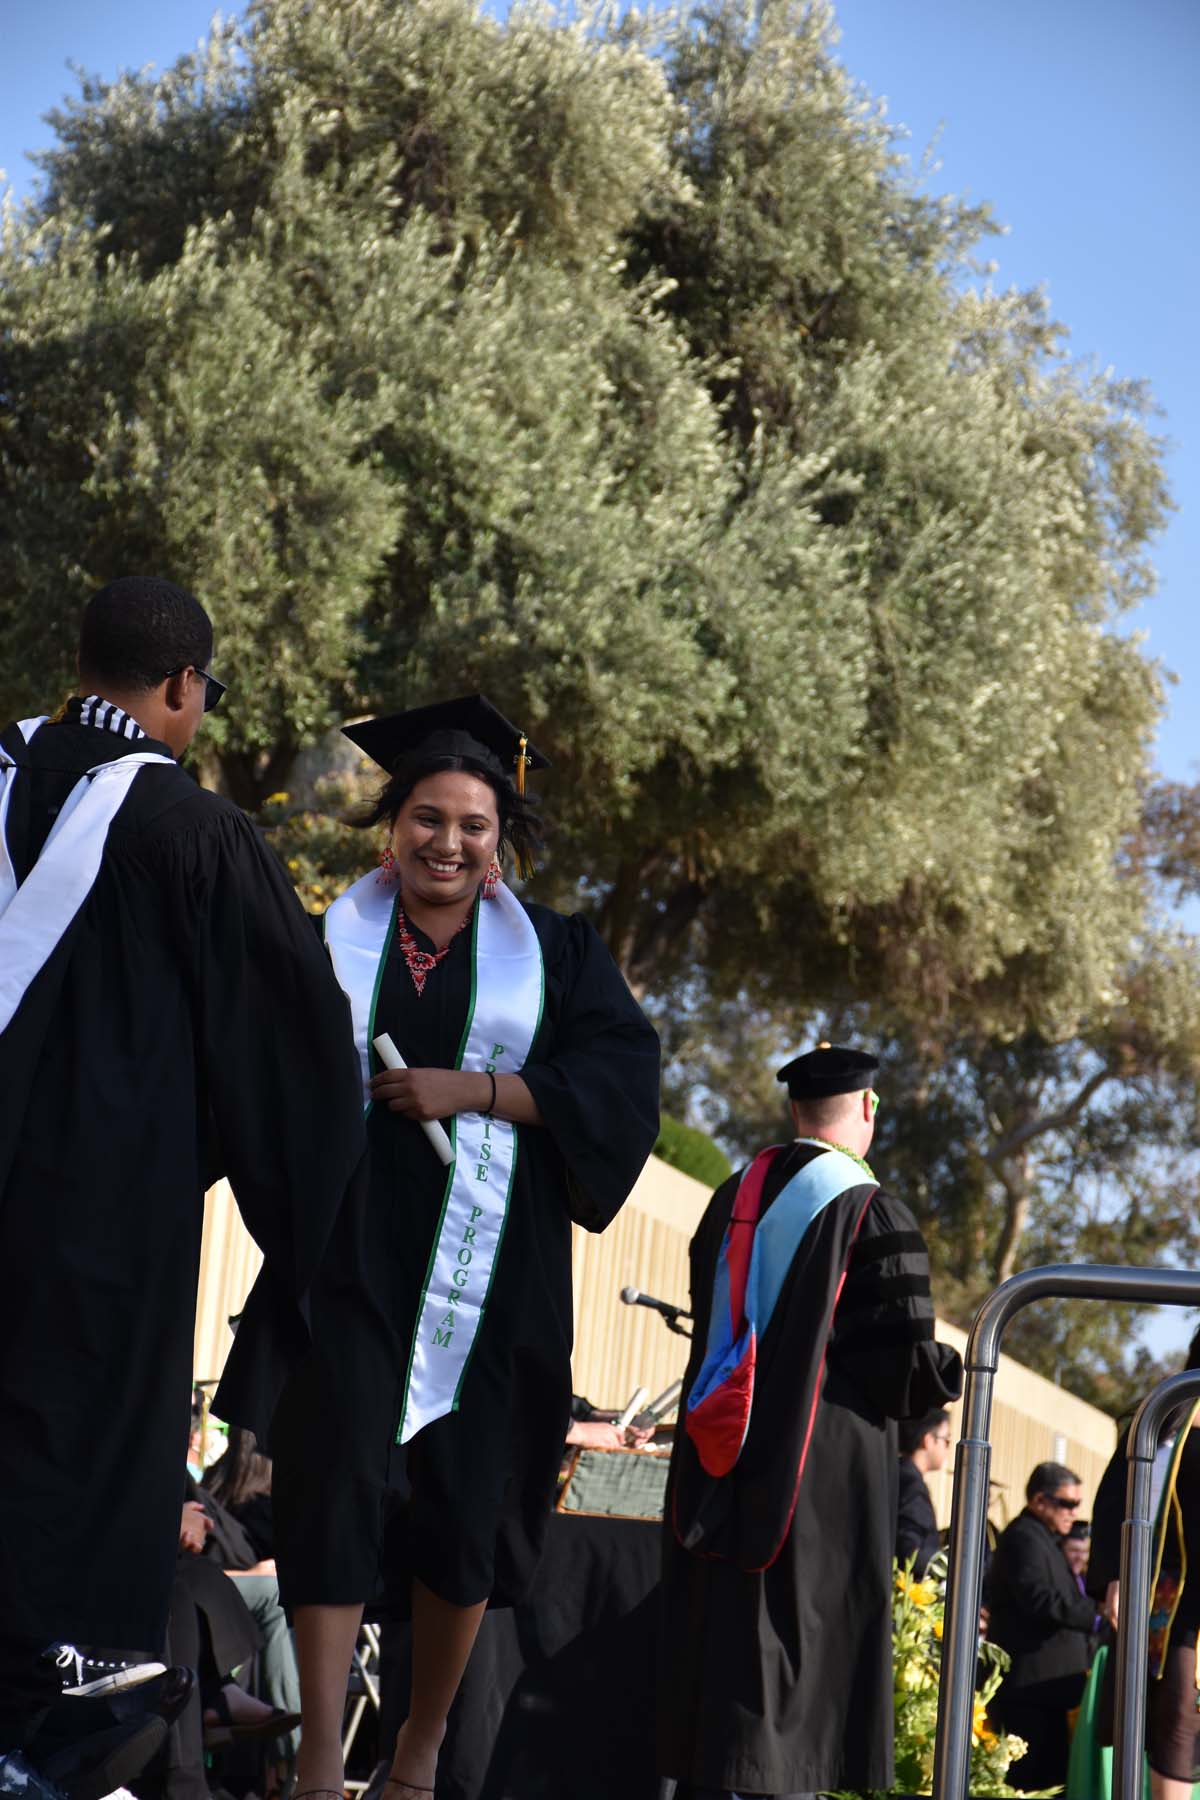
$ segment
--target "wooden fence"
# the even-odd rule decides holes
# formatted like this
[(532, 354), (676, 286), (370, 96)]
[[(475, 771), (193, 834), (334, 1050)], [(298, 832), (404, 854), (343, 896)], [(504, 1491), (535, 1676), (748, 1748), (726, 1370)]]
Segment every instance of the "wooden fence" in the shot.
[[(657, 1394), (685, 1370), (687, 1341), (670, 1333), (657, 1313), (621, 1303), (620, 1290), (629, 1285), (673, 1303), (688, 1304), (688, 1244), (709, 1197), (707, 1188), (656, 1159), (651, 1159), (621, 1214), (602, 1236), (574, 1230), (575, 1351), (572, 1368), (575, 1390), (600, 1406), (620, 1406), (640, 1384)], [(1000, 1526), (1022, 1509), (1024, 1483), (1033, 1465), (1044, 1460), (1062, 1461), (1080, 1475), (1084, 1490), (1084, 1517), (1089, 1512), (1097, 1483), (1116, 1441), (1116, 1427), (1108, 1416), (1010, 1358), (1002, 1356), (994, 1404), (991, 1517)], [(243, 1228), (226, 1183), (209, 1195), (203, 1244), (193, 1364), (198, 1379), (214, 1379), (221, 1370), (230, 1340), (228, 1316), (239, 1311), (260, 1263), (258, 1252)], [(952, 1464), (930, 1482), (940, 1523), (949, 1520)], [(965, 1333), (940, 1321), (937, 1336), (963, 1350)], [(959, 1407), (952, 1408), (952, 1430), (957, 1436)]]

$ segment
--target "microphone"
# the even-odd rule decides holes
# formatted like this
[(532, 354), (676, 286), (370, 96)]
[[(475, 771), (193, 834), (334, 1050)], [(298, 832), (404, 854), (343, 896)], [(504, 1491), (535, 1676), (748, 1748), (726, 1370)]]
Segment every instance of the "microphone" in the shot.
[(680, 1335), (688, 1336), (692, 1335), (678, 1322), (682, 1319), (690, 1320), (692, 1316), (688, 1310), (645, 1293), (632, 1286), (624, 1286), (620, 1292), (620, 1300), (627, 1305), (641, 1305), (657, 1311), (667, 1324), (668, 1328)]

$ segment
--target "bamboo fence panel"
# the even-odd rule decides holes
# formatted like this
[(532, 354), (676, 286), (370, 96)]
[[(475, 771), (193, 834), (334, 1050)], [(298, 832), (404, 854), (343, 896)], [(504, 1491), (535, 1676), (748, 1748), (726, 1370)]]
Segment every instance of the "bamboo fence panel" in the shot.
[[(689, 1347), (652, 1310), (625, 1306), (618, 1296), (626, 1284), (678, 1305), (688, 1303), (688, 1245), (709, 1197), (706, 1187), (652, 1157), (622, 1212), (603, 1235), (573, 1230), (572, 1259), (575, 1301), (574, 1388), (600, 1407), (621, 1407), (639, 1384), (656, 1394), (684, 1372)], [(1040, 1460), (1060, 1460), (1079, 1474), (1084, 1488), (1083, 1517), (1089, 1514), (1096, 1486), (1115, 1445), (1117, 1427), (1110, 1417), (1008, 1357), (1001, 1356), (992, 1423), (992, 1520), (1001, 1527), (1022, 1509), (1026, 1476)], [(198, 1380), (218, 1377), (231, 1340), (227, 1317), (241, 1310), (262, 1258), (242, 1224), (227, 1183), (220, 1183), (207, 1197), (192, 1365)], [(945, 1471), (929, 1479), (939, 1523), (949, 1522), (953, 1458)], [(940, 1320), (936, 1334), (963, 1351), (966, 1333)], [(952, 1432), (957, 1440), (961, 1407), (950, 1408)]]

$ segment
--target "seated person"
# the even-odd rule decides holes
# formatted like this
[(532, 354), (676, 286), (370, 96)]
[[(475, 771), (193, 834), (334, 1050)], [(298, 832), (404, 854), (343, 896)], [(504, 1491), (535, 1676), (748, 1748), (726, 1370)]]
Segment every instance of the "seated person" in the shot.
[(260, 1649), (260, 1633), (235, 1584), (208, 1553), (222, 1526), (211, 1517), (201, 1492), (188, 1477), (191, 1492), (182, 1509), (176, 1573), (171, 1595), (167, 1660), (197, 1670), (199, 1685), (170, 1727), (163, 1756), (131, 1786), (140, 1800), (208, 1800), (209, 1791), (205, 1768), (205, 1747), (247, 1738), (276, 1738), (298, 1726), (298, 1715), (286, 1713), (251, 1696), (234, 1680), (234, 1672)]
[[(221, 1567), (236, 1583), (242, 1599), (256, 1621), (262, 1638), (257, 1685), (262, 1698), (281, 1712), (292, 1714), (299, 1712), (299, 1680), (293, 1643), (279, 1595), (274, 1556), (274, 1532), (271, 1496), (272, 1460), (258, 1452), (253, 1432), (231, 1426), (226, 1453), (207, 1470), (196, 1496), (206, 1508), (217, 1534), (207, 1553), (219, 1555)], [(293, 1764), (299, 1744), (298, 1730), (282, 1734), (270, 1753), (279, 1761)]]

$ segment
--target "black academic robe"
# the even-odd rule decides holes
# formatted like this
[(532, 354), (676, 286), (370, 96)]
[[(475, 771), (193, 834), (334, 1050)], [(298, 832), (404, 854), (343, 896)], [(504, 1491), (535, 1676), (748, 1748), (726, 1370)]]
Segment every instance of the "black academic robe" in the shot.
[[(927, 1255), (911, 1213), (865, 1178), (825, 1208), (802, 1239), (759, 1347), (757, 1387), (745, 1448), (733, 1471), (715, 1484), (705, 1477), (686, 1432), (677, 1431), (666, 1507), (659, 1682), (658, 1770), (699, 1787), (766, 1794), (888, 1788), (892, 1783), (891, 1569), (896, 1527), (896, 1420), (920, 1414), (958, 1395), (962, 1372), (957, 1352), (934, 1342)], [(703, 1361), (717, 1260), (737, 1189), (738, 1175), (717, 1190), (691, 1244), (691, 1302), (695, 1325), (685, 1395)], [(799, 1142), (785, 1150), (769, 1171), (762, 1195), (765, 1212), (789, 1179), (819, 1151)]]
[[(569, 1413), (572, 1335), (571, 1222), (603, 1230), (627, 1198), (658, 1133), (658, 1040), (591, 924), (533, 904), (527, 908), (542, 947), (545, 974), (545, 1011), (522, 1075), (539, 1107), (542, 1127), (518, 1126), (519, 1147), (507, 1221), (487, 1304), (455, 1412), (426, 1426), (403, 1449), (395, 1444), (411, 1339), (442, 1202), (446, 1174), (417, 1123), (377, 1106), (368, 1115), (369, 1175), (342, 1212), (313, 1293), (314, 1345), (291, 1374), (272, 1416), (273, 1396), (254, 1386), (253, 1371), (276, 1361), (256, 1290), (250, 1297), (215, 1405), (222, 1414), (254, 1429), (273, 1454), (273, 1512), (281, 1590), (287, 1604), (374, 1602), (377, 1610), (405, 1612), (413, 1576), (455, 1604), (514, 1604), (528, 1589), (544, 1535)], [(471, 998), (471, 933), (463, 931), (418, 995), (395, 936), (381, 975), (375, 1018), (411, 1067), (454, 1067)], [(384, 1513), (389, 1517), (386, 1562), (380, 1563)]]
[[(0, 1270), (0, 1633), (40, 1647), (53, 1640), (157, 1653), (163, 1640), (179, 1530), (189, 1426), (194, 1316), (205, 1184), (221, 1171), (229, 1174), (245, 1221), (271, 1261), (281, 1332), (305, 1340), (304, 1296), (363, 1141), (360, 1090), (345, 1001), (289, 884), (245, 816), (173, 766), (142, 767), (110, 826), (96, 883), (0, 1038)], [(19, 875), (44, 841), (50, 814), (84, 770), (121, 754), (165, 747), (66, 721), (38, 730), (13, 781), (6, 838)]]

